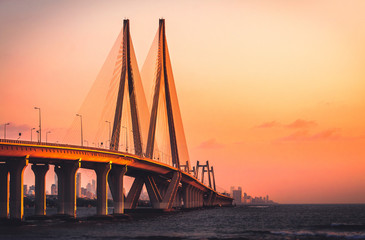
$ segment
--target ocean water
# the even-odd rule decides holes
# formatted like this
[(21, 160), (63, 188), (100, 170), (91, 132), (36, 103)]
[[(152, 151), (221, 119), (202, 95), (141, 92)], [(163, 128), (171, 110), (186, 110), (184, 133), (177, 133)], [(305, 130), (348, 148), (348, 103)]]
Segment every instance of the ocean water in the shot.
[[(29, 221), (19, 226), (0, 225), (0, 239), (290, 239), (365, 239), (365, 205), (273, 205), (271, 206), (241, 206), (226, 208), (203, 209), (168, 213), (131, 214), (131, 219), (110, 221), (106, 220), (87, 220), (83, 217), (97, 213), (95, 208), (78, 208), (79, 222), (70, 222), (58, 220)], [(26, 209), (26, 215), (31, 214), (32, 209)], [(49, 209), (47, 213), (51, 214), (56, 209)]]

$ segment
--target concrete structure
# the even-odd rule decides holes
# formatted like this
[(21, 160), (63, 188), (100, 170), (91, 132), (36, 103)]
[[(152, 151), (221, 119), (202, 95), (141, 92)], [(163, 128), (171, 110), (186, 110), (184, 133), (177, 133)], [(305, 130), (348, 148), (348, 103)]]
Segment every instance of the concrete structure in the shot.
[(76, 196), (77, 198), (81, 197), (81, 173), (77, 173), (76, 178)]
[(35, 177), (35, 215), (46, 215), (46, 197), (45, 182), (45, 178), (46, 174), (49, 169), (49, 165), (47, 164), (42, 165), (38, 164), (33, 164), (32, 167)]

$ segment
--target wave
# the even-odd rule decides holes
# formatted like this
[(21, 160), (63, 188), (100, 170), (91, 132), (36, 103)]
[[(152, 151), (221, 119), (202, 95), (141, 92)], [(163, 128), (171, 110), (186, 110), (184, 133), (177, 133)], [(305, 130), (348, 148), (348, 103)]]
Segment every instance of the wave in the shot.
[(311, 231), (302, 230), (298, 231), (273, 231), (272, 234), (277, 235), (287, 236), (298, 237), (312, 237), (331, 238), (352, 239), (365, 239), (365, 232), (344, 232), (324, 231)]

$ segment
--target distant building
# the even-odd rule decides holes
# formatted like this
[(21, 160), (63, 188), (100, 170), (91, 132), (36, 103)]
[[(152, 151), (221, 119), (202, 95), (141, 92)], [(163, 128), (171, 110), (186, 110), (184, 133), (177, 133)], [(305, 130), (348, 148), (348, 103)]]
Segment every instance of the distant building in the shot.
[(233, 196), (232, 196), (234, 200), (234, 203), (237, 204), (241, 204), (242, 202), (242, 189), (236, 189), (238, 190), (233, 190)]
[(51, 195), (57, 195), (57, 189), (56, 184), (52, 184), (51, 187)]
[(94, 194), (96, 194), (96, 183), (95, 179), (92, 179), (92, 187), (91, 192)]
[(86, 190), (89, 192), (93, 192), (92, 190), (92, 186), (91, 183), (88, 183), (86, 186)]
[(232, 198), (233, 196), (233, 194), (234, 186), (231, 186), (230, 188), (230, 192), (229, 193)]
[(29, 187), (28, 194), (29, 195), (35, 195), (35, 187), (36, 186), (32, 185)]
[(76, 197), (80, 198), (81, 196), (81, 173), (77, 173), (76, 178)]
[(24, 184), (23, 187), (23, 194), (26, 195), (28, 194), (28, 189), (27, 185)]

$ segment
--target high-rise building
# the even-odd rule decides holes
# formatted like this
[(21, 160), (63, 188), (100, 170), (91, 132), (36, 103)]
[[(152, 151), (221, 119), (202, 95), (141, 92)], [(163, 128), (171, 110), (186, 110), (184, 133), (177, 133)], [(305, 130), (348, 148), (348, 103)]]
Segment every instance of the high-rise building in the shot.
[(54, 179), (55, 183), (54, 183), (57, 189), (58, 185), (58, 180), (56, 172), (54, 175)]
[(88, 192), (92, 192), (92, 186), (89, 182), (86, 186), (86, 188)]
[(77, 173), (76, 178), (76, 196), (77, 198), (81, 197), (81, 173)]
[(57, 191), (56, 184), (52, 184), (51, 187), (51, 195), (57, 195)]
[(95, 179), (92, 179), (92, 188), (91, 192), (94, 194), (96, 194), (96, 183)]
[(234, 186), (231, 186), (230, 189), (230, 196), (233, 197), (233, 194)]
[(242, 202), (242, 190), (239, 186), (238, 190), (233, 190), (233, 198), (235, 203), (237, 204), (241, 204)]
[(23, 187), (23, 194), (26, 195), (28, 194), (28, 189), (27, 185), (24, 184)]
[(35, 195), (35, 186), (33, 185), (31, 185), (28, 190), (28, 195)]

